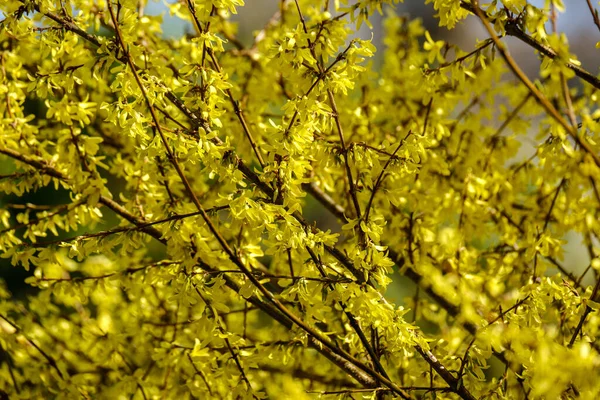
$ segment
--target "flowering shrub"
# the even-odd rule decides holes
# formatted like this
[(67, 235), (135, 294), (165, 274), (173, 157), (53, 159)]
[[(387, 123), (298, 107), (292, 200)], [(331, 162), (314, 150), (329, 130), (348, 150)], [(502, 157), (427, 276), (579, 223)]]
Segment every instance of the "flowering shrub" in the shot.
[[(560, 0), (535, 5), (521, 1), (432, 0), (440, 25), (451, 28), (464, 19), (478, 20), (488, 36), (467, 52), (431, 36), (418, 21), (394, 14), (393, 0), (280, 0), (278, 11), (247, 47), (238, 40), (231, 18), (243, 0), (182, 0), (167, 2), (171, 14), (194, 27), (186, 36), (170, 40), (161, 36), (161, 17), (144, 14), (145, 0), (4, 0), (0, 6), (0, 121), (1, 189), (15, 199), (42, 190), (65, 201), (2, 206), (0, 251), (15, 267), (33, 271), (26, 283), (36, 288), (27, 298), (13, 299), (5, 282), (0, 285), (0, 392), (2, 398), (184, 399), (189, 398), (448, 398), (599, 398), (600, 357), (598, 304), (600, 172), (597, 76), (583, 68), (569, 49), (567, 38), (553, 28), (563, 6)], [(373, 67), (374, 44), (353, 34), (377, 12), (385, 13), (382, 68)], [(523, 42), (541, 59), (539, 76), (532, 81), (511, 56), (504, 39), (507, 35)], [(580, 233), (589, 251), (589, 267), (577, 272), (562, 255), (567, 233)], [(417, 290), (399, 304), (387, 286), (402, 275), (414, 283)], [(339, 223), (335, 233), (308, 217), (308, 210), (322, 209)], [(516, 155), (523, 140), (535, 136), (535, 146)], [(591, 2), (587, 22), (600, 24)]]

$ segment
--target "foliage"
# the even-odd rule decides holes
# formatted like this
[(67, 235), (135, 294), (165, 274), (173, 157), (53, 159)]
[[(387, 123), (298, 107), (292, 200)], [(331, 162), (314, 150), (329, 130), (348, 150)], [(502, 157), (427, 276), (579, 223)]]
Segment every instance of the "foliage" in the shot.
[[(194, 32), (173, 40), (161, 36), (161, 16), (144, 15), (145, 0), (6, 0), (0, 6), (0, 153), (9, 172), (0, 177), (1, 191), (16, 198), (42, 190), (65, 195), (63, 204), (5, 204), (1, 210), (0, 252), (15, 266), (33, 271), (27, 282), (39, 289), (25, 299), (14, 299), (4, 283), (0, 286), (0, 391), (11, 398), (183, 399), (188, 398), (503, 398), (599, 398), (600, 362), (598, 300), (600, 184), (598, 78), (580, 66), (566, 39), (553, 28), (564, 5), (558, 0), (535, 5), (522, 1), (431, 0), (441, 25), (452, 28), (466, 18), (479, 20), (489, 36), (468, 53), (427, 33), (419, 21), (394, 14), (394, 0), (280, 0), (279, 11), (246, 47), (238, 40), (231, 18), (243, 0), (179, 0), (168, 4), (171, 14), (194, 26)], [(354, 35), (377, 12), (386, 14), (383, 67), (373, 67), (374, 45)], [(506, 35), (528, 44), (541, 60), (538, 78), (531, 81), (507, 51)], [(589, 268), (577, 274), (563, 258), (565, 234), (580, 233), (589, 250)], [(386, 289), (402, 275), (416, 284), (416, 292), (396, 305)], [(306, 218), (310, 204), (335, 216), (341, 228), (334, 233)], [(518, 150), (534, 134), (536, 146)], [(588, 2), (593, 19), (600, 28), (597, 14)]]

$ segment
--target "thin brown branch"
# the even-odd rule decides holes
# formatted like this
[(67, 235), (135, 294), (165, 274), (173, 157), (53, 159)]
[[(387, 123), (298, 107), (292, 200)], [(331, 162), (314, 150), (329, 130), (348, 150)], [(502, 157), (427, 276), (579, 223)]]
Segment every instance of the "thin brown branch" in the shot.
[[(558, 54), (551, 48), (539, 42), (522, 30), (514, 20), (508, 19), (504, 24), (506, 34), (517, 38), (549, 58), (554, 59), (558, 57)], [(575, 64), (567, 61), (565, 64), (569, 69), (573, 70), (576, 75), (583, 80), (589, 83), (596, 88), (600, 89), (600, 79), (593, 74)], [(477, 2), (469, 3), (461, 0), (460, 7), (476, 15), (479, 13), (484, 12), (478, 6)]]
[[(174, 215), (163, 219), (154, 221), (137, 224), (132, 227), (121, 227), (103, 231), (78, 235), (68, 238), (51, 241), (38, 242), (27, 245), (30, 247), (44, 247), (58, 244), (67, 243), (80, 240), (85, 240), (95, 238), (101, 238), (120, 233), (125, 233), (139, 231), (143, 231), (147, 228), (156, 225), (169, 222), (176, 221), (200, 215), (200, 212), (193, 212), (191, 213)], [(207, 209), (206, 212), (212, 212), (226, 209), (230, 206), (221, 206)], [(100, 202), (103, 202), (102, 197)]]
[(375, 195), (383, 181), (385, 173), (391, 161), (396, 155), (399, 150), (404, 144), (407, 139), (411, 134), (410, 130), (403, 140), (401, 140), (396, 148), (392, 154), (387, 160), (374, 185), (365, 211), (365, 222), (368, 222), (370, 213)]
[(600, 19), (598, 11), (594, 8), (590, 0), (586, 0), (587, 5), (594, 22), (594, 23), (598, 29), (599, 31), (600, 29)]
[[(338, 304), (345, 314), (352, 327), (357, 334), (363, 346), (368, 353), (374, 366), (377, 368), (382, 375), (389, 379), (389, 376), (380, 362), (378, 357), (373, 347), (369, 342), (361, 327), (359, 322), (353, 314), (349, 312), (341, 301), (338, 301)], [(315, 253), (307, 246), (307, 250), (313, 262), (323, 277), (323, 279), (327, 277), (321, 261)], [(334, 286), (330, 283), (328, 286), (330, 291), (334, 291)]]
[(188, 351), (187, 356), (187, 357), (195, 371), (196, 374), (200, 376), (204, 383), (207, 388), (208, 391), (211, 396), (215, 396), (214, 395), (204, 373), (197, 368), (194, 362), (191, 357), (191, 355)]
[[(593, 310), (587, 303), (584, 311), (569, 342), (568, 347), (572, 347), (576, 341), (577, 337), (582, 330), (587, 317)], [(596, 281), (594, 287), (590, 296), (590, 301), (596, 301), (600, 287), (600, 279)]]
[[(264, 160), (249, 128), (238, 102), (234, 99), (233, 94), (229, 87), (225, 91), (230, 101), (234, 111), (251, 146), (263, 170), (265, 166)], [(202, 29), (195, 12), (194, 6), (191, 0), (186, 0), (188, 7), (188, 9), (192, 15), (194, 21), (194, 25), (198, 34), (205, 33)], [(212, 48), (205, 44), (204, 49), (211, 59), (216, 71), (220, 74), (222, 74), (222, 70)], [(209, 27), (208, 23), (205, 32)]]
[(21, 162), (29, 165), (33, 167), (40, 173), (45, 174), (63, 181), (68, 181), (68, 177), (61, 172), (50, 166), (46, 160), (37, 160), (29, 156), (20, 153), (12, 149), (6, 148), (0, 148), (0, 153), (8, 156)]
[(474, 0), (473, 12), (478, 16), (490, 36), (495, 42), (496, 46), (509, 68), (517, 77), (529, 90), (537, 100), (539, 105), (561, 126), (565, 129), (565, 130), (592, 158), (597, 166), (600, 167), (600, 158), (594, 149), (585, 141), (582, 138), (577, 131), (576, 126), (571, 126), (562, 116), (545, 96), (538, 89), (529, 79), (517, 64), (508, 51), (505, 43), (501, 42), (494, 30), (488, 19), (484, 14), (483, 10), (478, 7), (478, 0)]
[(51, 367), (56, 371), (60, 378), (64, 380), (65, 378), (63, 373), (58, 367), (56, 360), (46, 352), (34, 341), (28, 338), (26, 334), (22, 330), (20, 327), (6, 317), (0, 313), (0, 317), (6, 322), (13, 328), (15, 329), (15, 333), (19, 333), (29, 343), (43, 356)]
[[(347, 180), (348, 180), (350, 196), (352, 200), (356, 214), (356, 217), (360, 220), (362, 216), (360, 205), (357, 194), (356, 181), (355, 183), (349, 162), (347, 148), (343, 128), (341, 124), (339, 111), (338, 111), (333, 92), (330, 88), (327, 88), (327, 93), (332, 110), (334, 120), (342, 149)], [(327, 71), (320, 63), (310, 39), (307, 38), (308, 46), (314, 59), (317, 61), (317, 66), (321, 75), (326, 75)], [(304, 17), (299, 4), (297, 0), (295, 0), (296, 7), (305, 33), (308, 34), (308, 31)], [(364, 236), (363, 230), (359, 230), (361, 241)], [(348, 49), (353, 44), (351, 43)]]

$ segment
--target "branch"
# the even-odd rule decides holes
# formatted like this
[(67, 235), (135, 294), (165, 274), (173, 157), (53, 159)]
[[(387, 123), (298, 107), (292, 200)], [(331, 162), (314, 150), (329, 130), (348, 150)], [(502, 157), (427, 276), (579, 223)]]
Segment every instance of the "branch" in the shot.
[[(520, 29), (514, 20), (509, 19), (504, 23), (504, 27), (506, 34), (517, 38), (549, 58), (554, 59), (559, 56), (549, 47), (536, 41), (535, 39)], [(570, 69), (573, 70), (576, 75), (583, 80), (589, 83), (596, 88), (600, 89), (600, 80), (595, 76), (586, 70), (575, 64), (568, 62), (564, 64)], [(475, 15), (479, 12), (484, 12), (478, 6), (476, 2), (472, 4), (461, 1), (461, 7)]]
[[(577, 337), (582, 330), (584, 324), (587, 317), (593, 310), (589, 305), (586, 305), (583, 315), (582, 315), (578, 324), (569, 342), (568, 347), (572, 347)], [(592, 301), (596, 301), (597, 296), (600, 288), (600, 278), (596, 282), (589, 300)]]
[[(330, 88), (327, 88), (327, 93), (332, 110), (334, 119), (343, 153), (346, 173), (349, 186), (349, 193), (353, 203), (357, 218), (361, 220), (362, 216), (359, 200), (358, 202), (356, 183), (354, 181), (348, 158), (348, 154), (343, 129), (340, 121), (339, 114), (333, 92)], [(315, 59), (321, 76), (325, 76), (326, 72), (318, 58), (310, 39), (307, 38), (308, 46), (312, 56)], [(294, 0), (305, 34), (308, 34), (308, 30), (305, 21), (304, 17), (299, 5), (298, 0)], [(364, 240), (364, 234), (360, 228), (359, 233), (362, 243)], [(351, 42), (347, 49), (343, 54), (349, 49), (353, 42)], [(341, 59), (338, 55), (336, 60)]]
[[(378, 357), (373, 347), (369, 342), (360, 326), (359, 322), (353, 314), (347, 310), (345, 306), (341, 301), (336, 301), (348, 319), (350, 324), (358, 336), (363, 346), (367, 351), (373, 364), (379, 371), (382, 375), (389, 379), (389, 376), (380, 362)], [(321, 261), (313, 251), (308, 246), (307, 249), (311, 258), (324, 278), (327, 276), (323, 268)], [(334, 286), (330, 283), (328, 286), (330, 291), (334, 292)]]
[(596, 152), (587, 142), (583, 141), (577, 131), (577, 127), (571, 125), (562, 117), (558, 111), (542, 93), (537, 88), (529, 79), (517, 64), (509, 53), (505, 44), (499, 39), (489, 21), (485, 15), (483, 10), (478, 7), (478, 0), (474, 0), (474, 12), (482, 22), (485, 28), (495, 43), (497, 48), (500, 52), (506, 63), (511, 70), (517, 77), (529, 90), (537, 100), (538, 102), (554, 120), (558, 122), (565, 130), (592, 158), (597, 166), (600, 167), (600, 158)]
[(392, 154), (388, 159), (382, 170), (379, 175), (374, 186), (365, 211), (365, 222), (368, 222), (369, 216), (370, 211), (372, 206), (375, 195), (384, 179), (384, 175), (391, 161), (395, 158), (396, 154), (399, 150), (404, 144), (406, 140), (411, 134), (410, 130), (404, 139), (402, 139)]
[(29, 343), (43, 356), (51, 367), (57, 372), (61, 379), (65, 379), (64, 375), (60, 370), (54, 358), (47, 353), (38, 345), (32, 340), (28, 338), (25, 334), (21, 329), (21, 328), (4, 316), (5, 315), (0, 314), (0, 318), (7, 322), (9, 325), (15, 329), (15, 333), (20, 333), (25, 339)]
[[(249, 129), (238, 103), (234, 98), (231, 89), (227, 88), (225, 91), (232, 105), (233, 109), (252, 148), (262, 168), (264, 169), (265, 163), (254, 139)], [(196, 28), (198, 34), (206, 33), (208, 30), (208, 23), (205, 32), (203, 31), (197, 18), (192, 0), (186, 0), (188, 7), (188, 9), (192, 15), (194, 23), (194, 27)], [(204, 48), (210, 57), (216, 71), (221, 75), (222, 71), (219, 63), (214, 54), (213, 49), (205, 44)]]
[(592, 16), (594, 23), (599, 30), (600, 30), (600, 19), (598, 13), (598, 11), (594, 9), (593, 5), (592, 5), (590, 0), (586, 0), (590, 13)]
[[(32, 243), (27, 246), (31, 247), (41, 247), (58, 244), (66, 243), (74, 241), (101, 237), (101, 238), (120, 233), (139, 231), (143, 231), (145, 228), (160, 224), (185, 219), (194, 216), (200, 215), (199, 211), (190, 213), (174, 215), (163, 219), (154, 221), (141, 223), (132, 227), (120, 227), (103, 231), (92, 233), (87, 233), (80, 235), (78, 235), (68, 238), (49, 241)], [(214, 207), (206, 210), (206, 212), (213, 212), (228, 208), (230, 206), (221, 206), (219, 207)], [(101, 197), (100, 202), (104, 204), (104, 200)], [(13, 229), (16, 227), (12, 227), (8, 229)], [(1, 234), (4, 231), (0, 231)]]
[(63, 173), (57, 170), (52, 167), (44, 160), (37, 160), (29, 156), (20, 153), (14, 150), (7, 148), (0, 148), (0, 153), (22, 162), (29, 165), (33, 167), (41, 173), (45, 174), (63, 181), (67, 181), (69, 179)]
[[(250, 382), (247, 377), (243, 367), (239, 359), (238, 354), (234, 351), (223, 327), (218, 321), (219, 317), (214, 313), (212, 303), (201, 293), (196, 284), (193, 284), (195, 290), (204, 303), (206, 304), (209, 316), (212, 318), (215, 323), (215, 326), (224, 337), (224, 341), (226, 345), (229, 352), (234, 360), (237, 367), (241, 375), (242, 379), (247, 385), (249, 390), (252, 392), (254, 391)], [(259, 399), (253, 392), (253, 397), (257, 400)]]

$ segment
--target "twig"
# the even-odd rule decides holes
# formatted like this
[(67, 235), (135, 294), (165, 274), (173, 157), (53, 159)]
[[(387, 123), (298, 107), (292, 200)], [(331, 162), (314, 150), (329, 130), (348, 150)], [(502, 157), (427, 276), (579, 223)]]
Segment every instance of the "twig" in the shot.
[[(251, 133), (238, 103), (234, 98), (231, 89), (227, 88), (225, 91), (232, 105), (233, 109), (252, 148), (262, 168), (264, 169), (265, 163), (254, 139)], [(206, 33), (208, 26), (206, 30), (202, 29), (196, 15), (192, 0), (186, 0), (189, 10), (192, 15), (195, 27), (199, 33)], [(205, 45), (203, 51), (206, 51), (211, 59), (216, 71), (220, 74), (222, 74), (222, 70), (219, 63), (214, 54), (212, 47)]]
[(534, 85), (520, 68), (509, 53), (504, 43), (499, 39), (483, 11), (478, 5), (478, 0), (474, 0), (474, 6), (473, 11), (479, 17), (488, 33), (494, 41), (498, 50), (499, 50), (506, 63), (511, 70), (517, 77), (529, 90), (540, 104), (552, 118), (558, 122), (565, 130), (592, 158), (597, 166), (600, 167), (600, 158), (594, 149), (580, 137), (575, 126), (571, 126), (560, 114), (556, 109), (540, 91)]
[(392, 154), (388, 159), (382, 170), (378, 176), (371, 192), (371, 195), (368, 202), (367, 206), (365, 210), (365, 216), (364, 218), (365, 222), (368, 222), (369, 216), (370, 211), (372, 206), (375, 195), (384, 179), (384, 175), (391, 161), (396, 155), (399, 150), (404, 144), (408, 138), (411, 134), (413, 133), (409, 131), (405, 138), (401, 140), (396, 148)]
[[(586, 305), (583, 315), (582, 315), (578, 324), (569, 342), (568, 347), (572, 347), (577, 337), (582, 330), (584, 324), (587, 317), (593, 310), (589, 305)], [(592, 293), (590, 297), (590, 301), (595, 301), (599, 291), (600, 287), (600, 279), (598, 279), (593, 289)]]
[[(559, 56), (554, 50), (539, 42), (519, 28), (516, 22), (509, 19), (503, 24), (507, 35), (514, 36), (536, 50), (553, 60)], [(564, 64), (570, 69), (573, 70), (576, 75), (583, 80), (589, 83), (596, 88), (600, 90), (600, 80), (593, 74), (573, 63), (568, 62)], [(460, 7), (476, 15), (482, 11), (478, 6), (477, 1), (470, 3), (461, 0)]]
[(595, 10), (590, 0), (586, 0), (590, 13), (592, 16), (594, 23), (599, 30), (600, 30), (600, 20), (599, 15), (597, 10)]
[[(348, 154), (346, 148), (344, 133), (339, 117), (339, 113), (332, 90), (328, 87), (327, 93), (332, 110), (334, 119), (344, 156), (344, 160), (347, 178), (349, 186), (350, 195), (353, 203), (357, 218), (361, 219), (362, 215), (360, 206), (357, 195), (357, 189), (353, 177), (348, 158)], [(309, 48), (314, 59), (317, 60), (317, 65), (321, 75), (325, 75), (326, 71), (318, 60), (310, 39), (307, 39)], [(296, 7), (305, 33), (308, 34), (308, 31), (304, 17), (299, 5), (298, 0), (295, 0)], [(361, 238), (365, 234), (360, 230), (359, 230)], [(351, 43), (348, 48), (353, 44)]]
[(25, 339), (29, 343), (43, 356), (51, 367), (56, 371), (60, 378), (64, 380), (65, 377), (58, 367), (58, 366), (54, 358), (47, 353), (37, 344), (32, 340), (28, 338), (26, 334), (22, 330), (22, 329), (6, 317), (0, 313), (0, 317), (11, 326), (16, 330), (14, 331), (21, 334)]

